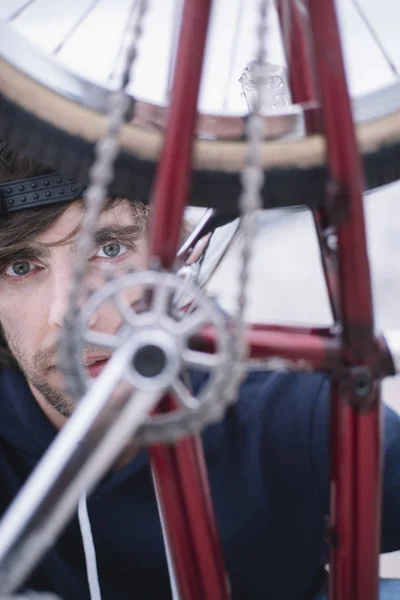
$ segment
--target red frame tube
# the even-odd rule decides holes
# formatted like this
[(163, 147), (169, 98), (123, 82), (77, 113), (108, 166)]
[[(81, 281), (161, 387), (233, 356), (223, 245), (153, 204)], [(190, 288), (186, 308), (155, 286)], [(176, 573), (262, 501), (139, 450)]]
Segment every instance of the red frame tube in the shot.
[[(316, 74), (313, 42), (308, 11), (299, 8), (299, 4), (290, 0), (278, 0), (277, 6), (289, 73), (290, 84), (293, 102), (297, 104), (319, 102), (320, 96)], [(340, 318), (341, 310), (338, 283), (338, 268), (336, 251), (329, 246), (329, 242), (337, 234), (329, 216), (332, 210), (328, 203), (331, 198), (327, 197), (324, 206), (316, 208), (312, 212), (321, 254), (321, 260), (333, 317), (336, 323)], [(321, 110), (305, 111), (306, 122), (305, 127), (308, 135), (324, 133)]]
[(153, 193), (153, 201), (154, 213), (150, 236), (150, 258), (157, 257), (165, 269), (170, 269), (174, 263), (178, 250), (184, 212), (187, 202), (191, 172), (192, 147), (197, 115), (197, 101), (211, 4), (211, 0), (185, 0), (174, 76), (171, 94), (171, 99), (163, 149), (161, 155)]
[[(254, 325), (247, 328), (246, 339), (249, 349), (249, 358), (257, 360), (265, 360), (278, 357), (288, 363), (289, 368), (291, 364), (295, 370), (296, 365), (299, 370), (315, 370), (331, 372), (336, 372), (340, 363), (341, 349), (340, 340), (327, 329), (315, 330), (304, 328), (280, 327), (264, 325)], [(191, 343), (195, 349), (211, 353), (215, 352), (215, 338), (213, 329), (206, 327), (200, 333), (199, 337), (193, 338)]]
[[(258, 324), (248, 326), (246, 333), (246, 343), (249, 349), (249, 358), (256, 360), (265, 360), (278, 357), (288, 362), (288, 369), (291, 365), (294, 370), (323, 371), (337, 378), (343, 367), (343, 356), (341, 335), (328, 328), (314, 328)], [(379, 337), (376, 341), (377, 345), (374, 356), (375, 365), (381, 376), (391, 376), (395, 374), (395, 369), (390, 352), (383, 337)], [(214, 353), (216, 345), (215, 340), (215, 330), (211, 327), (204, 327), (198, 336), (191, 338), (191, 348), (204, 352)]]
[[(312, 78), (311, 55), (305, 32), (308, 24), (298, 5), (287, 0), (291, 22), (288, 41), (301, 71), (305, 69), (305, 80), (299, 78), (297, 68), (292, 74), (295, 98), (321, 98), (322, 110), (317, 120), (307, 125), (309, 131), (320, 131), (323, 121), (326, 135), (331, 179), (325, 208), (316, 218), (321, 243), (326, 229), (333, 227), (338, 236), (338, 262), (329, 262), (329, 256), (322, 249), (322, 257), (333, 309), (343, 322), (343, 330), (339, 336), (328, 331), (255, 325), (248, 333), (252, 357), (259, 358), (278, 356), (290, 361), (304, 360), (312, 369), (325, 370), (338, 376), (332, 383), (331, 554), (331, 600), (376, 600), (380, 523), (381, 446), (379, 400), (379, 378), (394, 371), (384, 343), (374, 338), (372, 305), (362, 200), (363, 184), (360, 160), (356, 144), (333, 0), (308, 0), (309, 21), (315, 48), (317, 82)], [(182, 598), (227, 598), (227, 591), (221, 550), (218, 543), (205, 474), (204, 459), (197, 439), (188, 439), (173, 447), (158, 446), (151, 449), (151, 458)], [(165, 269), (172, 268), (178, 246), (180, 228), (189, 185), (191, 149), (196, 113), (196, 104), (211, 0), (186, 0), (167, 133), (154, 192), (155, 215), (151, 233), (150, 254)], [(204, 329), (201, 339), (192, 340), (197, 347), (213, 352), (214, 344), (213, 331)], [(173, 406), (167, 397), (159, 410), (170, 410)]]
[(330, 186), (336, 200), (338, 241), (339, 269), (341, 282), (341, 300), (344, 312), (343, 317), (343, 335), (345, 346), (346, 357), (352, 364), (367, 364), (374, 344), (374, 334), (371, 284), (366, 239), (363, 205), (364, 184), (360, 158), (356, 141), (350, 101), (347, 87), (336, 15), (333, 0), (327, 0), (323, 3), (313, 0), (309, 0), (310, 19), (314, 38), (316, 62), (319, 77), (331, 181)]
[[(199, 439), (194, 437), (182, 441), (174, 446), (156, 446), (150, 449), (151, 462), (176, 583), (182, 600), (226, 600), (228, 596), (228, 584), (211, 501), (203, 453)], [(188, 194), (191, 170), (192, 142), (194, 135), (197, 110), (197, 100), (211, 4), (211, 0), (185, 0), (175, 71), (172, 89), (170, 110), (163, 149), (156, 178), (153, 195), (154, 216), (151, 228), (149, 254), (151, 264), (155, 262), (165, 269), (172, 269), (178, 251), (182, 222)], [(174, 401), (168, 397), (158, 406), (158, 411), (174, 410)]]
[[(322, 7), (320, 0), (309, 0), (310, 18), (315, 46), (316, 64), (319, 78), (332, 188), (336, 197), (338, 248), (338, 263), (342, 312), (344, 379), (334, 388), (332, 443), (333, 447), (331, 473), (331, 529), (334, 541), (331, 545), (331, 567), (330, 594), (334, 600), (376, 600), (378, 596), (379, 551), (381, 516), (380, 505), (382, 446), (379, 388), (374, 370), (375, 346), (371, 287), (363, 208), (363, 176), (355, 134), (334, 4), (332, 0), (325, 0)], [(361, 372), (365, 374), (364, 388), (356, 379)]]
[[(334, 204), (337, 212), (346, 204), (347, 213), (340, 224), (333, 220), (339, 213), (332, 214), (329, 205), (314, 215), (333, 314), (343, 322), (343, 354), (348, 366), (365, 365), (372, 366), (374, 359), (373, 316), (362, 199), (363, 188), (360, 161), (356, 144), (334, 5), (328, 0), (322, 9), (321, 2), (309, 1), (310, 21), (315, 47), (315, 58), (319, 80), (319, 90), (310, 76), (313, 69), (312, 56), (307, 47), (307, 24), (296, 3), (291, 3), (291, 19), (293, 27), (289, 37), (294, 63), (290, 62), (295, 100), (309, 101), (321, 96), (327, 143)], [(348, 385), (334, 381), (332, 385), (331, 440), (331, 572), (330, 597), (336, 600), (348, 600), (375, 599), (377, 594), (380, 514), (380, 470), (381, 452), (379, 398), (375, 379), (370, 377), (371, 388), (363, 402), (355, 403), (356, 374), (350, 372)], [(338, 232), (338, 256), (327, 247), (324, 231)], [(359, 413), (362, 403), (368, 407), (367, 414)], [(299, 83), (296, 73), (305, 74), (305, 80)], [(308, 124), (308, 132), (316, 132), (315, 124)], [(351, 273), (356, 274), (356, 280), (352, 280)]]
[[(150, 453), (154, 476), (161, 506), (161, 513), (176, 576), (176, 581), (179, 592), (179, 598), (197, 600), (217, 598), (228, 598), (228, 584), (214, 516), (212, 502), (207, 479), (207, 475), (201, 442), (196, 436), (183, 440), (174, 446), (157, 445), (150, 448)], [(168, 398), (163, 402), (169, 402), (173, 408), (173, 402)]]

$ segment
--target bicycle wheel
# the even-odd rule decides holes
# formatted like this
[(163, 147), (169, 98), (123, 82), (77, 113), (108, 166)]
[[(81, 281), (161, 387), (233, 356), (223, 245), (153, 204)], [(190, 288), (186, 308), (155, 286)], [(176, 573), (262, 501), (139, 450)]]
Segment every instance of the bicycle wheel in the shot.
[[(108, 51), (108, 65), (114, 65), (123, 36), (123, 27), (130, 9), (128, 1), (119, 12), (112, 3), (82, 2), (78, 12), (62, 2), (57, 3), (59, 32), (43, 51), (39, 46), (40, 28), (31, 27), (40, 11), (41, 0), (29, 0), (17, 9), (2, 7), (4, 18), (0, 25), (0, 134), (13, 145), (53, 168), (66, 172), (82, 181), (86, 180), (89, 167), (93, 160), (95, 143), (103, 135), (108, 101), (113, 87), (113, 80), (104, 72), (94, 80), (77, 71), (78, 61), (68, 61), (80, 32), (87, 36), (91, 32), (90, 42), (94, 42), (99, 21), (107, 22), (111, 15), (118, 24), (116, 38)], [(327, 173), (324, 138), (320, 135), (304, 136), (304, 119), (316, 108), (297, 105), (284, 108), (265, 116), (265, 130), (269, 133), (263, 145), (263, 164), (266, 175), (263, 191), (264, 208), (304, 205), (314, 208), (322, 202)], [(246, 117), (229, 115), (199, 114), (197, 136), (194, 151), (192, 184), (190, 201), (191, 205), (212, 207), (227, 213), (235, 213), (241, 188), (240, 175), (243, 167), (246, 147), (244, 140)], [(400, 178), (400, 83), (394, 78), (390, 83), (353, 100), (358, 139), (365, 167), (367, 189), (373, 189)], [(135, 195), (147, 202), (162, 142), (167, 108), (132, 95), (132, 119), (121, 130), (121, 152), (117, 160), (111, 192), (120, 195)], [(216, 2), (209, 54), (212, 54), (213, 38), (218, 39), (220, 23), (217, 7), (224, 4)], [(173, 0), (153, 10), (150, 27), (159, 12), (171, 11)], [(172, 23), (165, 35), (172, 40), (176, 26)], [(239, 22), (235, 31), (237, 36), (244, 35)], [(244, 6), (238, 8), (234, 13), (238, 19)], [(251, 17), (243, 19), (248, 29)], [(61, 18), (67, 14), (69, 18), (67, 25)], [(253, 9), (246, 5), (246, 13)]]

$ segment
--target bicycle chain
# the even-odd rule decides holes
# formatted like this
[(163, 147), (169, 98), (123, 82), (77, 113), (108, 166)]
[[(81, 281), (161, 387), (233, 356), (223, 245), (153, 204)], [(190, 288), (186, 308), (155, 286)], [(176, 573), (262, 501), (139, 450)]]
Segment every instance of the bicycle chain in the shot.
[(242, 192), (239, 199), (239, 207), (241, 215), (240, 231), (243, 239), (241, 257), (241, 265), (239, 275), (239, 290), (237, 300), (237, 309), (235, 317), (236, 335), (235, 341), (237, 361), (236, 367), (240, 377), (244, 377), (247, 370), (248, 349), (245, 340), (246, 325), (245, 320), (245, 315), (248, 302), (247, 290), (250, 277), (250, 268), (254, 245), (254, 241), (257, 233), (257, 213), (262, 207), (262, 200), (261, 193), (264, 182), (264, 175), (262, 167), (262, 145), (264, 134), (264, 125), (261, 113), (263, 102), (263, 70), (266, 60), (267, 51), (266, 47), (267, 17), (269, 0), (261, 0), (260, 5), (260, 23), (258, 29), (258, 46), (256, 58), (254, 65), (255, 70), (254, 85), (256, 91), (255, 98), (247, 123), (247, 137), (248, 141), (245, 166), (242, 173)]
[[(237, 399), (238, 389), (247, 372), (246, 361), (248, 353), (245, 337), (246, 327), (245, 320), (250, 264), (256, 229), (256, 215), (261, 206), (261, 191), (264, 181), (261, 159), (261, 148), (263, 136), (263, 122), (260, 115), (262, 103), (262, 69), (266, 55), (265, 40), (268, 0), (262, 0), (260, 8), (261, 21), (258, 32), (255, 85), (257, 91), (256, 100), (248, 120), (248, 148), (242, 176), (242, 191), (239, 201), (241, 220), (241, 232), (243, 241), (236, 312), (234, 317), (225, 321), (226, 333), (231, 339), (229, 359), (222, 365), (213, 385), (207, 390), (206, 399), (191, 413), (185, 414), (179, 422), (166, 418), (162, 424), (152, 428), (151, 417), (136, 434), (142, 444), (176, 441), (189, 433), (199, 432), (206, 425), (222, 418), (225, 410)], [(147, 8), (147, 0), (141, 0), (139, 14), (129, 44), (125, 59), (125, 66), (121, 89), (115, 94), (110, 111), (108, 128), (104, 139), (97, 146), (96, 158), (90, 173), (90, 184), (85, 197), (86, 208), (79, 240), (78, 262), (72, 280), (69, 309), (66, 316), (61, 345), (63, 370), (68, 384), (68, 391), (77, 400), (86, 392), (86, 381), (78, 364), (82, 348), (81, 327), (85, 326), (80, 319), (79, 299), (82, 295), (87, 266), (87, 260), (93, 248), (95, 229), (107, 196), (107, 188), (113, 176), (113, 164), (118, 151), (117, 134), (127, 112), (128, 99), (125, 93), (137, 48), (137, 43), (141, 30), (141, 24)]]
[(137, 45), (142, 32), (142, 24), (148, 8), (148, 0), (139, 0), (137, 7), (137, 16), (131, 31), (127, 37), (125, 52), (122, 61), (122, 71), (120, 87), (111, 97), (110, 107), (105, 137), (96, 144), (95, 161), (89, 172), (89, 185), (84, 196), (84, 204), (85, 208), (81, 231), (77, 241), (77, 260), (72, 277), (68, 307), (61, 336), (60, 352), (61, 366), (65, 378), (66, 390), (73, 398), (78, 399), (82, 397), (86, 391), (80, 372), (75, 365), (75, 357), (81, 353), (80, 331), (78, 326), (79, 304), (79, 299), (83, 296), (85, 288), (85, 278), (88, 266), (88, 260), (93, 249), (96, 227), (107, 198), (107, 189), (113, 178), (113, 165), (119, 150), (118, 134), (121, 126), (127, 116), (130, 105), (130, 99), (126, 92), (128, 86), (133, 65), (137, 55)]

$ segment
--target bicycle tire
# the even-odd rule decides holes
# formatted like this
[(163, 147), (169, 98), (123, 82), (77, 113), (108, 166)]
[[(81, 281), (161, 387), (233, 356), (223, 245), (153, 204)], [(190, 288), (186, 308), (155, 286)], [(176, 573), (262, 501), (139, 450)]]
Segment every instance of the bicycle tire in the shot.
[[(0, 58), (0, 136), (4, 138), (15, 148), (26, 153), (50, 168), (64, 172), (85, 184), (94, 156), (95, 143), (105, 131), (107, 117), (92, 108), (80, 104), (48, 88)], [(323, 136), (315, 135), (297, 140), (269, 140), (264, 142), (263, 157), (265, 180), (262, 192), (263, 208), (275, 208), (302, 205), (314, 208), (323, 202), (328, 171)], [(241, 172), (244, 162), (246, 143), (243, 139), (234, 140), (195, 140), (190, 200), (190, 205), (211, 207), (226, 213), (235, 214), (241, 189)], [(123, 126), (121, 132), (121, 151), (116, 161), (114, 179), (110, 187), (110, 193), (127, 197), (136, 197), (148, 203), (163, 136), (161, 130), (149, 129), (130, 123)], [(356, 130), (365, 173), (366, 189), (370, 190), (400, 179), (400, 109), (388, 115), (358, 125)]]

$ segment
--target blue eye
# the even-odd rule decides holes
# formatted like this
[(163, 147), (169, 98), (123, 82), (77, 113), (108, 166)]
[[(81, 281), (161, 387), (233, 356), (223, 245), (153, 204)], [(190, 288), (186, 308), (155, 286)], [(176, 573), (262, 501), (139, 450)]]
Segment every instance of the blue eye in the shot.
[(111, 242), (107, 244), (100, 247), (96, 254), (96, 256), (103, 258), (116, 258), (126, 253), (128, 250), (126, 246), (117, 242)]
[(22, 277), (30, 273), (32, 265), (28, 260), (20, 260), (16, 261), (9, 265), (5, 271), (6, 275), (13, 277)]

